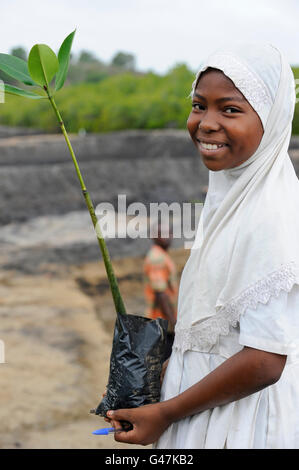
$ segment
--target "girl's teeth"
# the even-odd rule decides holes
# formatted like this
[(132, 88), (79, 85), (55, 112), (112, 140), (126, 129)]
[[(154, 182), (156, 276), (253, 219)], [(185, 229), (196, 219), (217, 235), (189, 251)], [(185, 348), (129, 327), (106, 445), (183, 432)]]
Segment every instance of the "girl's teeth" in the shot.
[(201, 142), (201, 144), (204, 149), (211, 150), (217, 150), (219, 148), (223, 147), (223, 144), (218, 145), (214, 144), (208, 144)]

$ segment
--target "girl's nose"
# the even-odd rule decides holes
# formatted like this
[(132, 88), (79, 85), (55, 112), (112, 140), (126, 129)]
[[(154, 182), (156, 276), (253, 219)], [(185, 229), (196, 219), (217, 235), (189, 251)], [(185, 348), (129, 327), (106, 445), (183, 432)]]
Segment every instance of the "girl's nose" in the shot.
[(201, 119), (198, 124), (198, 128), (202, 131), (205, 132), (216, 131), (220, 129), (220, 125), (219, 124), (215, 118), (215, 116), (212, 116), (211, 113), (206, 113), (206, 115), (201, 117)]

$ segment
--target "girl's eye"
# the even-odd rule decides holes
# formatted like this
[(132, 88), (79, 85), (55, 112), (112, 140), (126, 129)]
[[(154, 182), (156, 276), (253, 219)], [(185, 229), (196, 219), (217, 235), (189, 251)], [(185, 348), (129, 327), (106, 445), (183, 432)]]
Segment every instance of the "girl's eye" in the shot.
[(203, 110), (204, 108), (204, 106), (202, 104), (198, 103), (192, 103), (192, 108), (198, 110)]
[(235, 113), (241, 112), (237, 109), (232, 107), (229, 107), (225, 109), (225, 112), (230, 113), (228, 114)]

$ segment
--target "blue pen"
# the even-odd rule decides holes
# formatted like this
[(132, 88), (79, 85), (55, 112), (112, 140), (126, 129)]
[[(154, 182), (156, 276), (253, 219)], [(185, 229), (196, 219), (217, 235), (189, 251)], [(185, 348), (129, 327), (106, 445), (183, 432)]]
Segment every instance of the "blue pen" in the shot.
[(113, 433), (122, 432), (126, 430), (122, 429), (123, 428), (117, 429), (113, 427), (110, 428), (102, 428), (92, 432), (94, 433), (92, 434), (99, 435), (108, 435), (109, 433)]

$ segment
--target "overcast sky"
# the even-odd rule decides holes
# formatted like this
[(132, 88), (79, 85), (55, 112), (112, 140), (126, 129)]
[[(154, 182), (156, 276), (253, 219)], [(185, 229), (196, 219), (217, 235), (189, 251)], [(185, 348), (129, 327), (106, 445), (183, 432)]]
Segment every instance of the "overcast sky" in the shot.
[(91, 51), (107, 63), (117, 51), (132, 52), (137, 58), (137, 68), (145, 71), (150, 69), (154, 71), (163, 73), (177, 63), (186, 62), (194, 71), (206, 55), (223, 44), (242, 41), (259, 40), (269, 42), (283, 50), (292, 65), (299, 64), (299, 0), (294, 0), (66, 0), (0, 0), (0, 18), (1, 52), (8, 53), (12, 47), (22, 45), (28, 50), (36, 43), (45, 43), (57, 51), (62, 41), (72, 30), (77, 29), (72, 52), (77, 53), (83, 49)]

